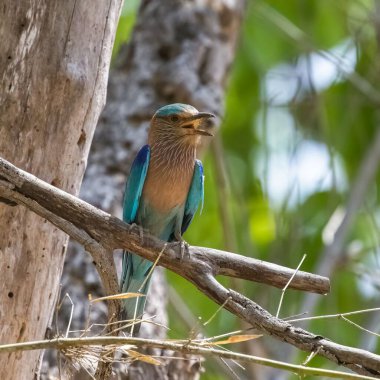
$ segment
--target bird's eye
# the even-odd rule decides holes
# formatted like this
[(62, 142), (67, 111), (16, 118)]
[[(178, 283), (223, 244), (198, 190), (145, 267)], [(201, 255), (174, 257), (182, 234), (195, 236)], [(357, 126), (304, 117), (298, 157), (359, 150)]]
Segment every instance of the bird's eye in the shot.
[(172, 122), (177, 122), (179, 119), (179, 117), (177, 116), (171, 116), (170, 119)]

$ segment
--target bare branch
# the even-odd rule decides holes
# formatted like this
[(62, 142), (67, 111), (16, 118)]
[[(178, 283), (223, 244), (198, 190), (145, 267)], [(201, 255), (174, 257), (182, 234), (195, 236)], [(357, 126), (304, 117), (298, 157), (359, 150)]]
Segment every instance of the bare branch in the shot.
[[(183, 259), (178, 266), (178, 252), (168, 246), (158, 263), (182, 276), (198, 287), (202, 292), (234, 314), (249, 323), (258, 330), (307, 352), (313, 352), (360, 374), (380, 377), (380, 356), (361, 350), (341, 345), (296, 327), (287, 322), (278, 319), (252, 301), (237, 292), (225, 288), (214, 277), (219, 274), (237, 277), (272, 284), (270, 279), (278, 277), (274, 282), (275, 286), (284, 287), (294, 273), (292, 270), (222, 251), (197, 247), (190, 247), (190, 257)], [(16, 203), (23, 204), (83, 243), (89, 241), (82, 237), (80, 231), (84, 231), (92, 243), (110, 249), (121, 248), (126, 249), (154, 262), (165, 244), (150, 235), (145, 235), (142, 243), (138, 233), (130, 229), (128, 225), (104, 212), (56, 188), (17, 168), (3, 159), (0, 159), (0, 196)], [(329, 290), (328, 279), (298, 271), (290, 284), (292, 288), (312, 290), (325, 293)], [(312, 285), (306, 284), (309, 280)], [(101, 265), (106, 265), (102, 260)]]
[[(31, 350), (53, 348), (60, 350), (64, 350), (74, 347), (106, 346), (108, 351), (117, 349), (117, 347), (128, 346), (132, 348), (145, 346), (153, 348), (161, 348), (169, 350), (177, 351), (188, 354), (197, 354), (205, 356), (214, 356), (249, 363), (253, 363), (293, 372), (301, 376), (323, 376), (329, 378), (335, 378), (347, 380), (359, 379), (366, 380), (372, 380), (377, 378), (368, 376), (352, 374), (336, 371), (291, 364), (246, 354), (237, 353), (232, 351), (226, 351), (210, 347), (212, 344), (202, 341), (180, 341), (136, 338), (116, 337), (101, 337), (73, 338), (57, 338), (48, 340), (10, 344), (11, 345), (0, 345), (0, 353), (20, 351), (23, 350)], [(82, 356), (84, 351), (81, 351)]]
[[(94, 248), (99, 249), (99, 244), (109, 250), (119, 248), (127, 249), (151, 261), (155, 261), (159, 253), (163, 249), (164, 243), (146, 233), (142, 242), (139, 234), (120, 220), (61, 190), (56, 188), (0, 158), (0, 183), (0, 195), (4, 198), (24, 205), (51, 222), (71, 236), (87, 249)], [(184, 258), (179, 267), (178, 262), (179, 255), (174, 249), (168, 246), (157, 265), (165, 267), (189, 279), (186, 274), (202, 269), (202, 273), (212, 273), (213, 276), (222, 275), (244, 279), (274, 286), (282, 289), (294, 274), (294, 270), (274, 264), (224, 251), (208, 248), (194, 246), (189, 248), (191, 259)], [(289, 288), (323, 294), (329, 293), (330, 288), (329, 279), (299, 270), (290, 284)]]

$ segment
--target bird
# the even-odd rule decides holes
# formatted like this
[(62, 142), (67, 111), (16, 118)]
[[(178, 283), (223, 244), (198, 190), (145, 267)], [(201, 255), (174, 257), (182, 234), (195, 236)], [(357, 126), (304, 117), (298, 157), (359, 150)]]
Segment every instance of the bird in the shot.
[[(200, 112), (194, 107), (188, 104), (174, 103), (159, 108), (152, 117), (148, 134), (148, 144), (142, 147), (134, 159), (125, 187), (123, 206), (123, 220), (130, 225), (136, 224), (143, 231), (147, 231), (154, 236), (164, 241), (184, 243), (182, 236), (189, 226), (200, 204), (203, 209), (204, 191), (204, 178), (202, 162), (196, 158), (196, 151), (203, 137), (214, 136), (205, 129), (209, 119), (216, 117), (210, 112)], [(125, 293), (140, 293), (145, 297), (127, 298), (122, 301), (122, 319), (127, 320), (136, 319), (141, 321), (148, 292), (151, 275), (152, 262), (137, 255), (132, 252), (123, 251), (122, 272), (120, 282), (120, 292)], [(133, 334), (139, 332), (140, 322), (130, 329)]]

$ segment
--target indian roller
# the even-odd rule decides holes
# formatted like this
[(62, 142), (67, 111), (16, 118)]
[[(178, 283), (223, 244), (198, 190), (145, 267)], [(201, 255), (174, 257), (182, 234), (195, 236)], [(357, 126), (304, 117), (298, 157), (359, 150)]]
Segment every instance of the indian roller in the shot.
[[(129, 177), (126, 183), (123, 206), (123, 220), (129, 224), (134, 223), (144, 230), (164, 241), (183, 243), (182, 235), (191, 223), (200, 203), (203, 207), (204, 181), (202, 162), (196, 159), (196, 150), (203, 136), (213, 136), (203, 128), (208, 119), (215, 117), (212, 113), (201, 112), (189, 105), (177, 103), (164, 106), (155, 113), (151, 121), (148, 137), (148, 145), (143, 146), (137, 155), (132, 165)], [(153, 263), (130, 252), (124, 251), (123, 256), (123, 261), (120, 287), (122, 292), (141, 293), (146, 296), (149, 288), (150, 276), (147, 278)], [(146, 297), (123, 299), (122, 312), (124, 319), (141, 318), (144, 310)], [(139, 323), (133, 327), (136, 333), (139, 329)]]

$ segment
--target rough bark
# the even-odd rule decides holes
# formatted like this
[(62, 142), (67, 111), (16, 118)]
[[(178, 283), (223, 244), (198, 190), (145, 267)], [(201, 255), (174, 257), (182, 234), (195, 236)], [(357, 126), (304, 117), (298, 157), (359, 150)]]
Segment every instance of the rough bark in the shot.
[[(28, 171), (73, 194), (78, 194), (94, 129), (104, 103), (112, 45), (122, 0), (61, 1), (5, 0), (0, 4), (0, 76), (0, 154)], [(1, 341), (23, 341), (44, 337), (46, 329), (51, 320), (53, 308), (57, 297), (68, 237), (45, 220), (23, 208), (7, 206), (0, 202), (0, 270), (2, 277), (0, 284), (0, 331)], [(31, 379), (38, 370), (38, 352), (0, 355), (0, 367), (3, 379)]]

